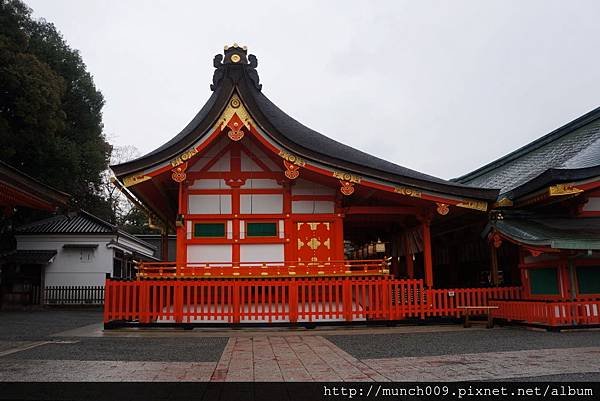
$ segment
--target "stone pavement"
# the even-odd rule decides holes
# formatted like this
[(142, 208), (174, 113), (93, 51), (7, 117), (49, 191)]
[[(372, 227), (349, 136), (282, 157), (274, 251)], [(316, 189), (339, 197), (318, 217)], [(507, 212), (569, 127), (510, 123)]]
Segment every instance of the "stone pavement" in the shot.
[[(461, 354), (434, 356), (367, 359), (359, 360), (319, 335), (263, 335), (254, 337), (235, 336), (230, 337), (218, 362), (95, 361), (70, 359), (16, 359), (17, 355), (28, 346), (20, 343), (18, 348), (4, 350), (0, 360), (0, 381), (209, 381), (372, 381), (483, 380), (554, 375), (570, 373), (600, 373), (600, 347), (561, 348)], [(30, 344), (33, 348), (58, 346), (49, 341)], [(364, 341), (371, 341), (373, 336), (364, 336)]]

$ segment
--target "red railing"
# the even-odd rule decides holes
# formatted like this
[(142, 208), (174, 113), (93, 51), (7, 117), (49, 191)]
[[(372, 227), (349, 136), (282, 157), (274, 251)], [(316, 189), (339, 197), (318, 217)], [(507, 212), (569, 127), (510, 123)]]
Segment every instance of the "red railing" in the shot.
[(188, 263), (184, 265), (178, 265), (174, 262), (141, 262), (136, 265), (138, 278), (163, 278), (167, 277), (188, 278), (237, 278), (246, 277), (250, 278), (273, 277), (310, 277), (314, 276), (383, 275), (389, 274), (389, 260), (381, 259), (379, 260), (356, 260), (296, 262), (240, 262), (236, 263), (226, 262), (214, 262)]
[(424, 318), (428, 316), (459, 316), (459, 306), (478, 306), (487, 305), (488, 299), (518, 297), (521, 292), (516, 287), (443, 290), (425, 290), (422, 280), (398, 280), (383, 276), (347, 277), (310, 277), (211, 279), (143, 280), (125, 281), (106, 279), (104, 321), (131, 321), (143, 323), (194, 323), (211, 322), (234, 323), (263, 322), (292, 322), (379, 320), (400, 320), (408, 318)]
[[(450, 289), (430, 289), (426, 291), (428, 307), (426, 311), (426, 316), (449, 316), (460, 317), (464, 311), (461, 307), (466, 306), (470, 307), (481, 306), (489, 306), (492, 299), (519, 299), (521, 296), (521, 287), (492, 287), (488, 288), (472, 288)], [(479, 310), (471, 310), (472, 313), (485, 313), (484, 309)]]
[(596, 324), (600, 324), (600, 300), (564, 301), (534, 301), (514, 300), (506, 301), (494, 300), (489, 303), (499, 308), (492, 311), (492, 317), (515, 321), (520, 321), (548, 326), (592, 325)]

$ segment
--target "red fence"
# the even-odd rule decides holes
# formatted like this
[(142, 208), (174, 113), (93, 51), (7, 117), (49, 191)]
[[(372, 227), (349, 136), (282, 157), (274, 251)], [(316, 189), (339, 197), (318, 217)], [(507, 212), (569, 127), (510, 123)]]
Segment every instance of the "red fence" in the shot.
[(492, 311), (492, 317), (515, 321), (521, 321), (548, 326), (581, 325), (587, 325), (600, 324), (600, 300), (570, 301), (517, 301), (513, 300), (509, 301), (499, 301), (493, 300), (490, 305), (498, 306), (498, 309)]
[[(494, 287), (490, 288), (473, 288), (451, 289), (430, 289), (426, 291), (428, 303), (428, 308), (426, 312), (426, 316), (449, 316), (460, 317), (463, 310), (459, 307), (467, 306), (471, 307), (480, 306), (490, 306), (490, 300), (498, 299), (502, 300), (507, 299), (519, 299), (521, 296), (521, 287)], [(476, 309), (471, 312), (477, 313)], [(481, 309), (482, 314), (485, 309)]]
[(399, 320), (407, 318), (424, 318), (428, 316), (459, 316), (461, 306), (485, 306), (491, 298), (511, 299), (520, 296), (520, 291), (517, 287), (442, 290), (424, 290), (422, 280), (397, 280), (379, 276), (359, 277), (319, 277), (250, 279), (152, 280), (122, 281), (106, 279), (104, 321), (136, 321), (142, 323), (186, 323), (219, 322), (225, 323), (347, 321), (366, 320)]

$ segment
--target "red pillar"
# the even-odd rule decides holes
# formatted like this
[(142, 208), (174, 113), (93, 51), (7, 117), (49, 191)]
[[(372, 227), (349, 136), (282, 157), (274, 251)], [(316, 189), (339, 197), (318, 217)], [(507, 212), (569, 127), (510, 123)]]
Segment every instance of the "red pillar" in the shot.
[(431, 249), (430, 226), (430, 219), (423, 219), (422, 222), (423, 249), (424, 259), (425, 281), (426, 286), (430, 288), (433, 286), (433, 278), (432, 255)]

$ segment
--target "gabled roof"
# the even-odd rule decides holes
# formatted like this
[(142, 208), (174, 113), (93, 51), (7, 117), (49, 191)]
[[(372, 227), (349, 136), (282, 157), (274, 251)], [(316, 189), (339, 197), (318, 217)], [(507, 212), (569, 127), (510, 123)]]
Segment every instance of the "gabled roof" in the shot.
[(70, 198), (69, 194), (60, 191), (41, 182), (13, 167), (4, 162), (0, 161), (0, 205), (5, 204), (12, 206), (23, 206), (37, 209), (50, 210), (54, 210), (59, 207), (66, 207)]
[(571, 179), (584, 179), (598, 175), (598, 168), (600, 164), (600, 107), (505, 156), (470, 173), (453, 180), (457, 182), (488, 188), (500, 188), (501, 197), (513, 198), (538, 189), (544, 185)]
[[(271, 102), (263, 93), (256, 70), (257, 62), (256, 57), (252, 55), (247, 56), (246, 50), (239, 47), (225, 49), (225, 60), (221, 54), (215, 57), (214, 64), (216, 68), (211, 88), (214, 92), (192, 121), (176, 136), (157, 149), (139, 158), (122, 164), (111, 166), (116, 176), (120, 179), (171, 160), (190, 148), (199, 139), (209, 134), (209, 130), (215, 125), (234, 93), (240, 97), (252, 118), (269, 137), (281, 146), (310, 161), (314, 161), (366, 177), (371, 177), (396, 184), (413, 186), (421, 189), (484, 200), (495, 200), (498, 190), (477, 188), (445, 180), (415, 171), (376, 157), (336, 141), (303, 125), (288, 115)], [(232, 57), (237, 57), (238, 62), (232, 61)], [(136, 189), (132, 187), (134, 194)]]
[(78, 235), (114, 234), (125, 237), (132, 241), (152, 250), (156, 250), (155, 246), (140, 239), (120, 229), (116, 226), (101, 219), (85, 211), (82, 210), (76, 213), (67, 215), (60, 214), (41, 220), (30, 223), (20, 226), (15, 229), (16, 233), (22, 235), (51, 234)]

